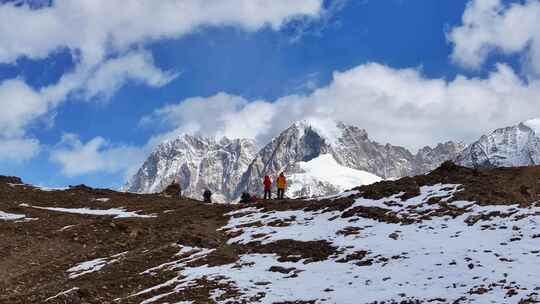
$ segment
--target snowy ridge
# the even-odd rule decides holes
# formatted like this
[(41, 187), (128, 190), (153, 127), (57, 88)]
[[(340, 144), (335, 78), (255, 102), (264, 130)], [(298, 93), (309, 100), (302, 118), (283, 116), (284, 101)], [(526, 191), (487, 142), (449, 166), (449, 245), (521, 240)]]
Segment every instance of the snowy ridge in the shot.
[[(244, 302), (271, 303), (291, 301), (312, 301), (316, 303), (403, 303), (421, 302), (462, 303), (521, 303), (521, 299), (538, 299), (537, 269), (540, 269), (540, 254), (535, 240), (539, 235), (540, 223), (534, 219), (534, 214), (540, 214), (540, 206), (522, 208), (518, 205), (480, 206), (474, 202), (454, 201), (449, 204), (464, 214), (457, 216), (438, 216), (443, 207), (431, 201), (449, 202), (463, 187), (454, 183), (421, 187), (419, 196), (401, 200), (402, 193), (377, 200), (359, 198), (349, 207), (342, 211), (317, 210), (313, 211), (297, 210), (271, 211), (250, 207), (230, 213), (231, 219), (222, 229), (232, 236), (228, 244), (242, 246), (273, 244), (278, 241), (313, 242), (328, 242), (335, 250), (324, 260), (313, 260), (294, 255), (285, 257), (274, 254), (242, 254), (235, 263), (213, 266), (176, 263), (177, 277), (144, 292), (161, 290), (145, 303), (150, 303), (175, 293), (180, 293), (194, 287), (202, 280), (214, 282), (217, 287), (211, 290), (212, 299), (217, 303)], [(357, 215), (353, 212), (359, 208), (383, 209), (409, 224), (387, 222)], [(232, 288), (240, 293), (226, 292)]]

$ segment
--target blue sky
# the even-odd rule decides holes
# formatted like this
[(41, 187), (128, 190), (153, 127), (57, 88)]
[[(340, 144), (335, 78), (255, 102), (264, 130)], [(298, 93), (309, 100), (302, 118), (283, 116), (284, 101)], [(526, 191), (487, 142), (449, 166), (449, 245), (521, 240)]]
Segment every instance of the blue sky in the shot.
[[(123, 30), (115, 24), (92, 30), (110, 31), (110, 36), (103, 41), (103, 54), (98, 55), (86, 40), (84, 25), (73, 24), (74, 34), (65, 38), (51, 38), (50, 46), (43, 46), (42, 39), (55, 36), (54, 29), (40, 31), (38, 13), (42, 10), (51, 12), (51, 18), (67, 18), (65, 12), (89, 7), (62, 8), (66, 1), (53, 1), (52, 6), (34, 10), (8, 3), (0, 6), (0, 15), (15, 11), (18, 15), (12, 21), (2, 17), (2, 28), (10, 28), (0, 32), (4, 47), (0, 47), (0, 84), (16, 80), (39, 96), (33, 103), (16, 90), (9, 90), (0, 101), (4, 111), (10, 111), (9, 97), (18, 105), (29, 104), (18, 117), (5, 119), (4, 134), (0, 134), (0, 142), (30, 141), (40, 146), (17, 151), (22, 145), (6, 148), (11, 155), (0, 155), (0, 174), (22, 176), (26, 182), (52, 186), (84, 183), (102, 187), (117, 187), (160, 140), (187, 131), (211, 135), (253, 137), (263, 142), (303, 115), (302, 109), (295, 114), (280, 115), (280, 111), (298, 104), (312, 104), (321, 110), (308, 114), (342, 120), (364, 127), (378, 141), (402, 144), (412, 149), (446, 140), (462, 140), (466, 142), (496, 127), (536, 116), (538, 62), (536, 48), (540, 35), (534, 25), (527, 26), (527, 20), (533, 20), (540, 1), (525, 2), (485, 0), (471, 1), (394, 0), (374, 1), (337, 0), (333, 1), (305, 0), (306, 4), (291, 8), (276, 1), (275, 16), (261, 8), (253, 18), (241, 14), (229, 16), (225, 8), (171, 34), (159, 32), (160, 28), (175, 27), (175, 22), (158, 24), (156, 32), (138, 36), (137, 11), (126, 10), (126, 20), (135, 20)], [(44, 88), (57, 86), (63, 77), (70, 74), (83, 75), (77, 85), (59, 98), (42, 97)], [(138, 60), (128, 72), (113, 73), (123, 67), (120, 63), (100, 74), (99, 68), (131, 54)], [(514, 18), (512, 13), (522, 14), (523, 24), (502, 28), (504, 18)], [(36, 21), (33, 34), (16, 31), (17, 23), (23, 28), (30, 26), (28, 20)], [(239, 132), (231, 125), (244, 124), (255, 132)], [(110, 15), (103, 2), (95, 1), (92, 5)], [(263, 123), (244, 120), (246, 116), (262, 118)], [(88, 34), (88, 42), (102, 43), (95, 36)], [(34, 110), (40, 102), (47, 103), (46, 110)], [(97, 169), (87, 164), (97, 160), (102, 163)], [(505, 36), (518, 29), (517, 38)], [(217, 110), (212, 108), (212, 103), (221, 105)], [(96, 22), (91, 14), (87, 22)], [(336, 108), (325, 113), (326, 106)], [(462, 19), (468, 12), (471, 20)], [(335, 78), (336, 71), (343, 77)]]

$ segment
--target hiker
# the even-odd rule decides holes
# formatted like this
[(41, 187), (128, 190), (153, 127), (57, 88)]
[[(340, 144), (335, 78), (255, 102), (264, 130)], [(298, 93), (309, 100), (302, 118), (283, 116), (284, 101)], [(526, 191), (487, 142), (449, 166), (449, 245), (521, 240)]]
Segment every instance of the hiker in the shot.
[(284, 199), (284, 193), (286, 188), (287, 182), (286, 184), (286, 179), (283, 172), (282, 172), (277, 179), (276, 183), (277, 185), (277, 191), (278, 199)]
[(264, 178), (263, 184), (264, 186), (264, 200), (271, 199), (271, 190), (272, 182), (269, 176), (267, 174)]
[(212, 195), (212, 193), (209, 189), (205, 189), (205, 191), (203, 193), (203, 201), (206, 203), (212, 203), (211, 199)]
[(255, 194), (251, 196), (250, 201), (252, 203), (256, 203), (258, 202), (258, 198)]
[(251, 200), (251, 195), (247, 192), (243, 192), (241, 196), (240, 203), (249, 203)]

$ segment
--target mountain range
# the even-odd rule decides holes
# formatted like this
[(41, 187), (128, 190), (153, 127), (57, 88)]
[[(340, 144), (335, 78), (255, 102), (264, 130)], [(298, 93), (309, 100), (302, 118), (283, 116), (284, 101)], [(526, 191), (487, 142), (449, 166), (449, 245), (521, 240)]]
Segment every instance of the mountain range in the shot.
[(540, 119), (524, 121), (516, 125), (497, 129), (467, 146), (461, 143), (450, 141), (431, 147), (427, 146), (414, 153), (403, 147), (389, 144), (382, 144), (370, 139), (366, 130), (339, 122), (332, 125), (318, 123), (314, 121), (300, 121), (292, 124), (259, 150), (254, 140), (222, 138), (218, 140), (201, 136), (183, 135), (159, 145), (133, 177), (125, 184), (124, 191), (140, 193), (152, 193), (161, 191), (177, 177), (187, 196), (199, 198), (204, 189), (208, 188), (216, 194), (215, 199), (221, 202), (230, 202), (238, 199), (242, 192), (262, 193), (262, 176), (268, 175), (274, 178), (282, 171), (290, 178), (286, 195), (293, 198), (332, 195), (357, 186), (379, 181), (424, 174), (429, 172), (448, 160), (467, 167), (507, 167), (540, 165), (540, 139), (537, 135), (540, 128)]
[(370, 139), (366, 131), (358, 127), (339, 122), (329, 126), (310, 121), (300, 121), (291, 125), (259, 150), (254, 141), (247, 139), (217, 139), (185, 134), (163, 143), (156, 148), (133, 177), (126, 184), (122, 190), (139, 193), (153, 193), (161, 191), (176, 178), (178, 178), (186, 196), (199, 198), (204, 189), (208, 188), (214, 193), (216, 201), (227, 202), (236, 200), (243, 192), (258, 193), (262, 192), (261, 181), (265, 174), (274, 178), (282, 171), (289, 177), (289, 186), (285, 195), (292, 197), (309, 197), (335, 194), (354, 186), (371, 183), (384, 179), (392, 179), (429, 172), (446, 160), (455, 158), (465, 148), (463, 144), (451, 142), (442, 143), (434, 147), (425, 147), (415, 154), (403, 147), (379, 143)]

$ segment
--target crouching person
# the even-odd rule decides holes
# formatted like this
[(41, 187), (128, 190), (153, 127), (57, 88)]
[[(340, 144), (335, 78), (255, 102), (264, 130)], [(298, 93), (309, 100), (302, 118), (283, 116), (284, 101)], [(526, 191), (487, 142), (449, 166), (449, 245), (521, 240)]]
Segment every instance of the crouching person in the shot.
[(212, 193), (209, 189), (205, 189), (205, 191), (203, 193), (203, 201), (206, 203), (212, 203), (211, 196), (212, 198)]
[(243, 192), (240, 198), (240, 203), (245, 203), (243, 204), (250, 203), (251, 199), (251, 195), (247, 192)]

